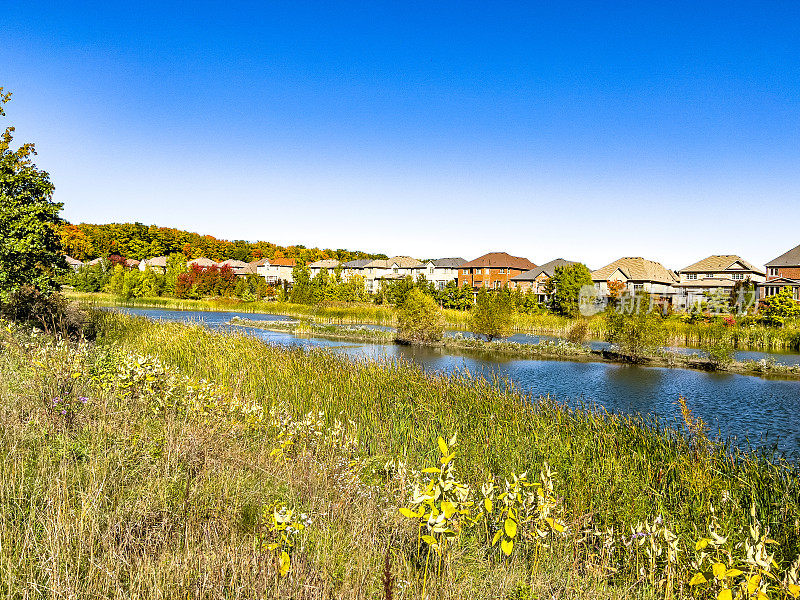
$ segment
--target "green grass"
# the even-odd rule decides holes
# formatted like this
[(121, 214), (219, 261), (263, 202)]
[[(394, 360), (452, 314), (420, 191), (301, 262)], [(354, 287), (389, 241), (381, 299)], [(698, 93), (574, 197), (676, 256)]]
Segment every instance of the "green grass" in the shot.
[[(158, 323), (108, 313), (101, 342), (90, 348), (29, 338), (22, 332), (4, 333), (0, 365), (0, 593), (4, 597), (145, 598), (382, 598), (384, 559), (389, 554), (395, 598), (421, 598), (423, 580), (430, 598), (688, 597), (689, 559), (697, 539), (707, 535), (713, 504), (720, 531), (738, 543), (746, 538), (751, 504), (775, 544), (775, 559), (784, 573), (799, 552), (800, 489), (797, 466), (709, 442), (689, 416), (687, 431), (666, 430), (643, 418), (570, 409), (553, 401), (525, 396), (505, 382), (488, 382), (465, 373), (451, 377), (432, 375), (406, 363), (351, 361), (328, 351), (289, 350), (266, 345), (248, 336), (214, 333), (198, 326)], [(437, 438), (456, 434), (456, 476), (474, 490), (491, 477), (498, 481), (526, 471), (534, 480), (545, 462), (553, 469), (559, 513), (571, 532), (545, 548), (523, 537), (509, 559), (503, 559), (485, 538), (466, 525), (442, 565), (425, 577), (412, 525), (396, 511), (408, 501), (409, 482), (382, 467), (399, 459), (411, 470), (438, 464)], [(629, 532), (631, 526), (662, 516), (686, 552), (666, 591), (658, 567), (639, 575), (645, 555), (618, 545), (610, 556), (585, 537), (583, 530)], [(274, 553), (258, 545), (265, 534), (263, 516), (276, 504), (308, 513), (313, 521), (292, 553), (290, 574), (278, 577)], [(65, 416), (50, 405), (53, 397), (90, 399)], [(304, 415), (321, 411), (319, 424), (298, 425)], [(291, 438), (285, 457), (271, 455), (274, 449)], [(269, 412), (287, 417), (282, 429)], [(157, 357), (161, 368), (144, 356)]]

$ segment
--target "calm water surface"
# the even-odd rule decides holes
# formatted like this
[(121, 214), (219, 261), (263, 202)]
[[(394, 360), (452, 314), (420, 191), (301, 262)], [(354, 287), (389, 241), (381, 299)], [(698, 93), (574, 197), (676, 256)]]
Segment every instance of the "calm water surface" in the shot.
[[(800, 457), (800, 382), (772, 380), (733, 374), (708, 373), (681, 369), (649, 368), (607, 363), (585, 363), (550, 360), (489, 360), (466, 354), (457, 354), (438, 349), (325, 340), (317, 338), (298, 338), (289, 333), (247, 329), (251, 334), (271, 343), (304, 348), (325, 347), (355, 358), (392, 359), (401, 358), (438, 372), (464, 370), (490, 377), (508, 378), (520, 389), (538, 395), (549, 395), (563, 401), (597, 404), (611, 411), (657, 415), (662, 420), (673, 421), (681, 417), (676, 403), (679, 396), (685, 396), (696, 415), (701, 417), (723, 437), (732, 438), (742, 447), (774, 446), (794, 458)], [(280, 315), (148, 309), (120, 309), (131, 314), (172, 321), (195, 321), (220, 329), (234, 316), (255, 320), (288, 321), (293, 318)], [(742, 352), (739, 357), (759, 359), (766, 356), (785, 364), (800, 364), (800, 355)], [(518, 333), (509, 339), (522, 343), (536, 343), (553, 338)]]

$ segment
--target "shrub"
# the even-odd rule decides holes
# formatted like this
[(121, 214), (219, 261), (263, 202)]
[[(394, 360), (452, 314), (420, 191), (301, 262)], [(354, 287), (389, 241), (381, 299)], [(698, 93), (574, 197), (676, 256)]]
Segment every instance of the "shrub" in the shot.
[(443, 337), (444, 329), (444, 321), (441, 311), (432, 297), (424, 293), (419, 288), (414, 288), (407, 295), (405, 301), (398, 310), (397, 318), (398, 326), (398, 339), (406, 341), (427, 343), (440, 341)]
[(70, 302), (61, 295), (56, 293), (48, 295), (41, 292), (32, 286), (25, 285), (19, 288), (10, 295), (7, 301), (0, 304), (0, 313), (2, 317), (16, 323), (39, 328), (49, 334), (57, 334), (74, 338), (94, 339), (97, 334), (98, 315), (93, 311), (87, 310), (75, 302)]

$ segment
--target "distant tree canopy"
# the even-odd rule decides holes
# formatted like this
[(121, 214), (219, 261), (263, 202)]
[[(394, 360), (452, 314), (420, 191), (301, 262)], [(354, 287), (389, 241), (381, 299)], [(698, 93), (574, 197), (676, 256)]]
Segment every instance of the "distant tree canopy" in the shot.
[(443, 338), (444, 330), (444, 319), (441, 311), (435, 300), (430, 295), (426, 294), (419, 288), (413, 288), (407, 293), (403, 302), (400, 306), (397, 314), (398, 326), (397, 331), (398, 339), (416, 343), (425, 343), (438, 342)]
[(248, 262), (265, 258), (295, 258), (306, 263), (329, 258), (344, 262), (357, 259), (372, 258), (387, 258), (386, 254), (373, 254), (357, 251), (308, 248), (302, 245), (282, 246), (269, 242), (249, 242), (242, 240), (229, 241), (178, 229), (138, 223), (89, 224), (83, 223), (77, 225), (65, 223), (59, 227), (58, 232), (65, 252), (76, 259), (83, 260), (118, 255), (139, 260), (153, 257), (181, 253), (187, 260), (203, 256), (218, 261), (233, 259)]
[[(47, 173), (37, 168), (32, 159), (36, 153), (33, 144), (23, 144), (16, 149), (12, 148), (14, 127), (7, 127), (0, 137), (0, 300), (4, 300), (23, 286), (30, 286), (46, 294), (58, 290), (57, 279), (65, 271), (66, 267), (57, 230), (62, 221), (59, 215), (62, 205), (52, 200), (54, 188)], [(5, 116), (3, 105), (9, 101), (11, 95), (0, 88), (0, 116)]]
[(578, 263), (565, 266), (559, 266), (555, 268), (553, 277), (547, 282), (546, 292), (550, 299), (550, 307), (555, 313), (574, 318), (579, 315), (579, 296), (582, 286), (593, 286), (593, 281), (589, 270), (584, 264)]

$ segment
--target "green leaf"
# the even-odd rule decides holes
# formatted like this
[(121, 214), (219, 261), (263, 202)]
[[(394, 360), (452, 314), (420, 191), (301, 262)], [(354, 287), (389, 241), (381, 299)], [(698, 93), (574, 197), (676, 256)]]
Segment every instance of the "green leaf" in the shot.
[(490, 545), (495, 546), (502, 535), (502, 531), (498, 530), (493, 537), (492, 544)]
[(286, 577), (290, 569), (290, 557), (286, 551), (282, 551), (279, 560), (279, 575), (282, 577)]
[(429, 545), (433, 545), (437, 543), (436, 539), (432, 536), (428, 535), (423, 535), (422, 537), (421, 535), (422, 542), (423, 541)]
[(706, 578), (702, 573), (698, 572), (692, 578), (689, 583), (690, 586), (693, 586), (702, 584), (707, 582)]
[(448, 454), (449, 450), (447, 445), (440, 435), (437, 441), (440, 450), (443, 456)]
[(421, 514), (413, 511), (406, 507), (401, 507), (399, 510), (400, 514), (408, 518), (412, 518), (413, 519), (418, 518), (422, 515)]

